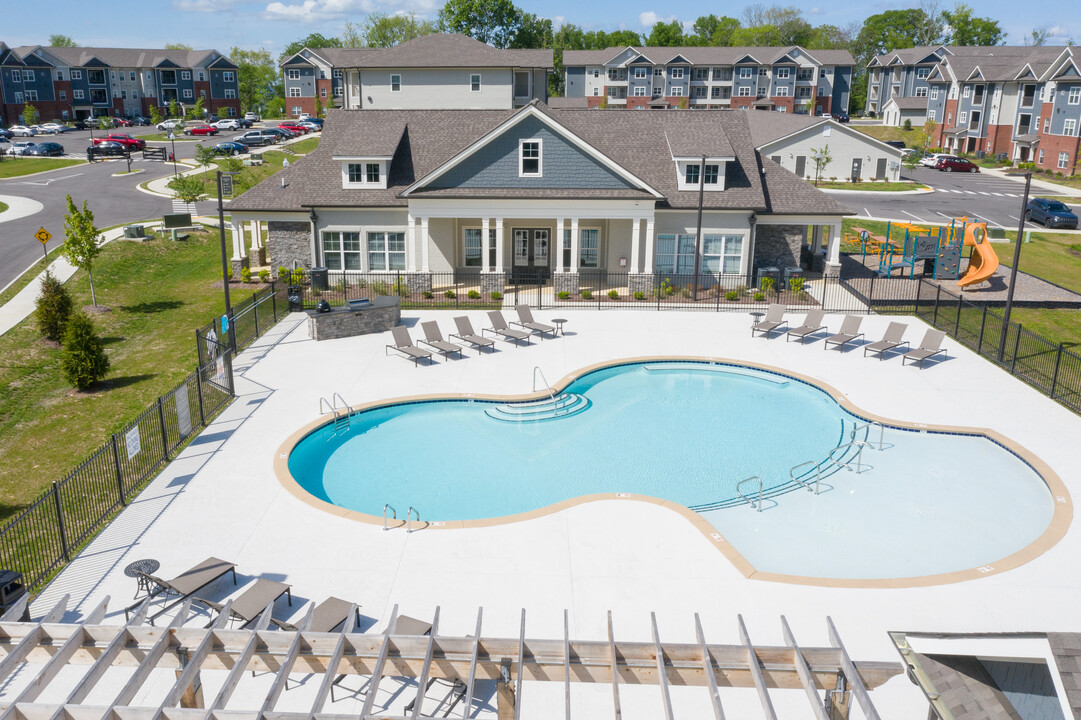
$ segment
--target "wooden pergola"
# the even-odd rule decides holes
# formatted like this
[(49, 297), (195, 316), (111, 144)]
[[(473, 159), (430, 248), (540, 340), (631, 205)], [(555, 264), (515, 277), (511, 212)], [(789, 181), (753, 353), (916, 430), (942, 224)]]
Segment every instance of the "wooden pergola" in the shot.
[[(573, 683), (599, 683), (611, 686), (613, 719), (622, 719), (621, 686), (656, 686), (657, 717), (673, 720), (672, 687), (701, 687), (716, 720), (725, 719), (723, 697), (725, 688), (756, 688), (765, 719), (777, 720), (770, 690), (803, 689), (816, 720), (845, 720), (853, 697), (868, 720), (879, 720), (869, 691), (903, 670), (898, 662), (853, 662), (830, 619), (826, 618), (831, 647), (800, 647), (782, 615), (784, 646), (753, 645), (739, 616), (740, 645), (707, 643), (697, 613), (694, 618), (697, 643), (663, 642), (653, 615), (651, 642), (618, 640), (608, 613), (608, 640), (573, 640), (565, 611), (563, 638), (527, 638), (524, 609), (518, 637), (483, 636), (483, 612), (478, 610), (475, 633), (464, 638), (440, 635), (438, 607), (428, 635), (353, 632), (350, 621), (340, 633), (306, 632), (313, 611), (310, 604), (296, 631), (271, 630), (270, 605), (250, 629), (228, 629), (228, 604), (208, 627), (185, 627), (191, 616), (191, 600), (185, 601), (167, 627), (144, 625), (150, 602), (144, 602), (125, 625), (103, 624), (108, 597), (76, 623), (62, 623), (67, 597), (37, 622), (15, 622), (25, 609), (25, 599), (0, 618), (0, 687), (17, 686), (11, 695), (0, 695), (1, 720), (355, 720), (357, 713), (335, 714), (325, 709), (329, 694), (344, 677), (368, 676), (360, 718), (426, 719), (424, 691), (435, 678), (451, 681), (461, 694), (451, 717), (475, 717), (474, 690), (476, 681), (496, 681), (497, 718), (518, 720), (534, 683), (562, 683), (565, 719), (571, 719), (571, 688)], [(414, 679), (420, 692), (405, 714), (386, 714), (375, 707), (378, 684), (386, 677)], [(292, 675), (315, 675), (319, 686), (307, 712), (284, 712), (275, 708)], [(176, 680), (158, 705), (134, 705), (153, 670), (173, 669)], [(107, 672), (114, 668), (131, 668), (125, 682), (107, 704), (84, 704)], [(247, 672), (274, 674), (269, 691), (233, 694)], [(204, 698), (201, 672), (228, 673), (214, 698)], [(544, 716), (555, 717), (560, 712), (546, 692)], [(71, 672), (60, 674), (68, 666), (86, 666), (85, 672), (73, 682)], [(12, 675), (22, 667), (33, 676), (26, 682), (13, 682)], [(47, 689), (49, 698), (64, 697), (61, 702), (37, 702)], [(396, 627), (396, 606), (387, 628)]]

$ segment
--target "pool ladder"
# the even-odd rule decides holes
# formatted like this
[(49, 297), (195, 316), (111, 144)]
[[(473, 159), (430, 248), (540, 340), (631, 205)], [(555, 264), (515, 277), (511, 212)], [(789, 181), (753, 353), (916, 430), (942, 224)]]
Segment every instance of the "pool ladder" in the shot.
[(351, 419), (351, 409), (338, 392), (334, 392), (329, 401), (325, 397), (320, 397), (320, 415), (333, 414), (334, 418), (333, 423), (334, 431), (326, 440), (332, 439), (341, 433), (348, 431)]
[[(419, 511), (411, 505), (407, 511), (405, 524), (407, 529), (407, 534), (414, 531), (413, 525), (414, 519), (418, 526), (421, 522), (421, 517)], [(389, 520), (397, 520), (396, 509), (388, 503), (383, 507), (383, 530), (386, 531), (391, 529), (388, 523), (388, 510), (391, 514)]]

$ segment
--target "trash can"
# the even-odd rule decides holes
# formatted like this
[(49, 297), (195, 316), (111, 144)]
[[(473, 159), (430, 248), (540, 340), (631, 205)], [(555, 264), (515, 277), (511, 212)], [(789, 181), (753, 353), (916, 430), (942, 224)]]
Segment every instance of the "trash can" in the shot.
[[(0, 615), (9, 609), (22, 597), (27, 594), (23, 574), (10, 570), (2, 570), (0, 574)], [(30, 621), (28, 608), (19, 620), (26, 622)]]
[(288, 288), (288, 303), (290, 312), (298, 312), (303, 310), (303, 287), (299, 285), (290, 285)]
[(325, 267), (313, 267), (310, 272), (312, 291), (327, 291), (329, 287), (328, 282), (328, 269)]

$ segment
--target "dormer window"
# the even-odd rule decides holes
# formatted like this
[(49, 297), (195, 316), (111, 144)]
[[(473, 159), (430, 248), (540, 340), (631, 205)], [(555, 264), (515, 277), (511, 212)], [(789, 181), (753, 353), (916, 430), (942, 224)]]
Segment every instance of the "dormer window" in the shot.
[(676, 158), (678, 189), (686, 191), (695, 191), (701, 188), (707, 191), (724, 191), (724, 172), (725, 164), (730, 158), (707, 158), (704, 164), (700, 159), (688, 158), (684, 159)]
[(706, 164), (704, 167), (704, 174), (703, 181), (705, 185), (717, 185), (719, 180), (719, 164)]
[(700, 172), (701, 168), (699, 164), (687, 164), (685, 171), (685, 184), (689, 186), (696, 186), (699, 184)]
[(385, 189), (387, 185), (387, 159), (377, 158), (368, 159), (364, 158), (334, 158), (342, 161), (342, 185), (344, 189)]
[(519, 177), (542, 177), (542, 143), (541, 139), (531, 139), (529, 140), (521, 140), (519, 148)]

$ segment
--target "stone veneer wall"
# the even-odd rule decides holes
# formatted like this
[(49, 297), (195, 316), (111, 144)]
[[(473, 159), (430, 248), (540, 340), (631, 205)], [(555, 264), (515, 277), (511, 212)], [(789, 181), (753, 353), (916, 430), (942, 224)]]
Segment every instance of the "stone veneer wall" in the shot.
[(312, 264), (310, 241), (310, 224), (305, 222), (268, 221), (268, 237), (266, 242), (267, 254), (267, 261), (274, 267), (284, 266), (292, 268), (294, 260), (298, 267), (310, 268)]
[(317, 341), (340, 338), (386, 331), (399, 324), (401, 317), (400, 302), (396, 302), (390, 307), (374, 307), (357, 310), (338, 309), (328, 313), (308, 312), (308, 336)]
[(803, 226), (783, 225), (761, 225), (757, 226), (753, 261), (756, 267), (775, 266), (782, 270), (787, 267), (800, 267), (801, 251), (804, 239), (804, 230)]

